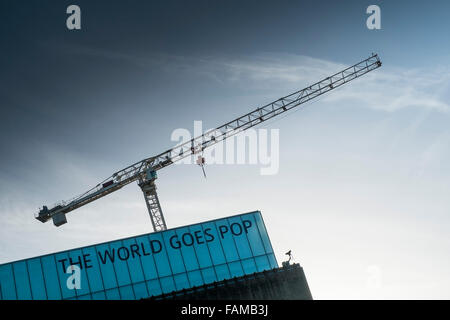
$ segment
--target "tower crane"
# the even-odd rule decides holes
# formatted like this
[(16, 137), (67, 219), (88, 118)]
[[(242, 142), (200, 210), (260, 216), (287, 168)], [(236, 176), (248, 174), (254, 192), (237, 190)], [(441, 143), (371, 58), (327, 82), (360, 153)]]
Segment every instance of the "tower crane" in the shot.
[(239, 133), (280, 115), (363, 75), (382, 66), (378, 54), (373, 54), (369, 57), (343, 70), (325, 78), (309, 86), (256, 109), (220, 126), (175, 147), (154, 156), (144, 159), (116, 172), (89, 190), (78, 196), (67, 201), (63, 201), (50, 208), (43, 206), (35, 217), (38, 221), (45, 222), (52, 219), (55, 227), (67, 223), (66, 214), (85, 205), (120, 189), (126, 185), (136, 181), (143, 193), (154, 231), (162, 231), (167, 229), (166, 223), (157, 194), (155, 182), (157, 178), (157, 171), (166, 167), (186, 157), (201, 153), (204, 149)]

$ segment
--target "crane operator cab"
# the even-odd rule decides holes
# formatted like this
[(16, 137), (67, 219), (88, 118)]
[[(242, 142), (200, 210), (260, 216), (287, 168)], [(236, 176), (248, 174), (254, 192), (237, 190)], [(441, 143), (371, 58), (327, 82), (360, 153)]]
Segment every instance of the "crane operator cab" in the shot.
[(52, 216), (53, 221), (54, 225), (58, 227), (66, 223), (67, 223), (67, 221), (65, 213), (60, 212)]

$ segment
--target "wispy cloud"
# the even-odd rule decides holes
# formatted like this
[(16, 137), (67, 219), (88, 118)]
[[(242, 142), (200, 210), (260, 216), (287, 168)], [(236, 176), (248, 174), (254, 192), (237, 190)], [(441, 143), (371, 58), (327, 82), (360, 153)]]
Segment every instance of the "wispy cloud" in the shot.
[[(195, 57), (155, 54), (148, 56), (143, 56), (79, 47), (70, 49), (70, 53), (87, 55), (109, 59), (143, 68), (157, 68), (167, 73), (176, 75), (185, 74), (194, 77), (204, 77), (212, 81), (235, 86), (244, 87), (250, 91), (266, 90), (273, 90), (279, 93), (302, 88), (346, 67), (346, 64), (300, 55), (281, 53), (269, 53), (246, 56)], [(364, 81), (353, 81), (351, 89), (338, 89), (331, 95), (327, 95), (324, 101), (331, 102), (341, 102), (360, 107), (391, 112), (405, 108), (412, 107), (424, 108), (446, 113), (450, 111), (450, 106), (448, 102), (450, 85), (450, 66), (443, 66), (426, 69), (420, 68), (408, 69), (392, 66), (385, 63), (382, 68), (365, 76)]]
[[(408, 70), (387, 66), (386, 69), (369, 75), (364, 81), (357, 81), (352, 86), (352, 90), (343, 90), (327, 97), (327, 101), (343, 101), (374, 109), (387, 111), (391, 112), (405, 108), (411, 107), (424, 108), (446, 113), (450, 110), (450, 106), (447, 102), (448, 89), (450, 85), (450, 69), (448, 68), (423, 70), (424, 69)], [(446, 69), (447, 73), (442, 71)]]
[[(386, 65), (380, 69), (365, 76), (364, 81), (353, 81), (351, 89), (344, 88), (335, 90), (332, 95), (327, 95), (324, 101), (333, 102), (342, 102), (360, 107), (392, 112), (403, 108), (416, 107), (430, 109), (440, 112), (450, 112), (450, 106), (447, 101), (450, 87), (450, 66), (430, 69), (404, 69)], [(227, 59), (206, 59), (196, 63), (191, 72), (202, 70), (202, 74), (210, 74), (210, 77), (239, 85), (244, 85), (251, 89), (277, 89), (295, 87), (299, 89), (307, 85), (342, 69), (346, 65), (329, 61), (303, 56), (280, 54), (267, 54), (258, 56)]]

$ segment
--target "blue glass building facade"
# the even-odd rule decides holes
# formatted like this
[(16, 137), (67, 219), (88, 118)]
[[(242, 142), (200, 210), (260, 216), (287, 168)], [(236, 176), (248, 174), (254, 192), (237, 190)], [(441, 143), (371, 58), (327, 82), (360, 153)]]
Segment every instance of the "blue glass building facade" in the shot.
[(128, 238), (0, 265), (0, 299), (36, 299), (40, 300), (79, 299), (139, 299), (214, 282), (226, 279), (271, 269), (278, 267), (272, 247), (260, 211), (253, 212), (201, 223)]

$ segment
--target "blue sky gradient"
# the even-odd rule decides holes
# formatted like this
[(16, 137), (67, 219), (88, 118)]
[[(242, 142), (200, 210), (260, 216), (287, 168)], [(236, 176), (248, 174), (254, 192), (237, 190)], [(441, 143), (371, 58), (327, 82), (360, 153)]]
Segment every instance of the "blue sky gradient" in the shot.
[[(450, 50), (449, 1), (213, 1), (75, 1), (82, 9), (82, 31), (67, 31), (65, 10), (72, 1), (6, 1), (0, 3), (0, 83), (0, 146), (2, 153), (0, 172), (0, 263), (152, 231), (140, 189), (134, 184), (68, 215), (69, 223), (59, 228), (32, 219), (40, 206), (76, 196), (123, 167), (175, 145), (169, 138), (176, 128), (193, 129), (193, 120), (202, 120), (205, 128), (214, 127), (305, 86), (377, 52), (381, 56), (383, 67), (319, 99), (302, 110), (263, 127), (280, 130), (280, 172), (275, 176), (261, 176), (256, 165), (208, 165), (206, 182), (198, 166), (173, 166), (159, 172), (158, 192), (168, 224), (173, 227), (255, 210), (261, 210), (280, 264), (289, 248), (305, 269), (314, 299), (386, 298), (391, 299), (450, 298), (450, 215), (450, 164)], [(365, 9), (373, 3), (381, 6), (382, 30), (367, 30)], [(375, 273), (378, 285), (370, 284)]]

